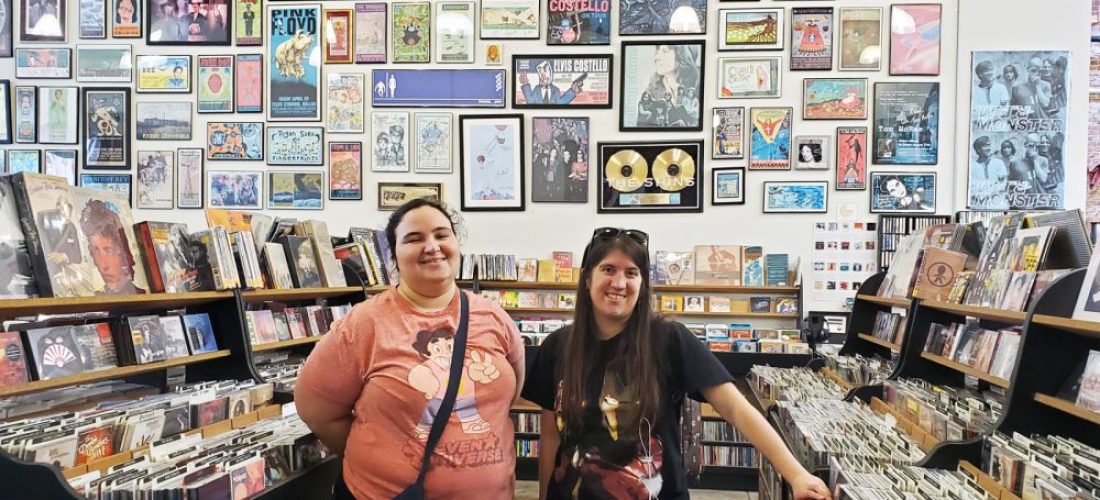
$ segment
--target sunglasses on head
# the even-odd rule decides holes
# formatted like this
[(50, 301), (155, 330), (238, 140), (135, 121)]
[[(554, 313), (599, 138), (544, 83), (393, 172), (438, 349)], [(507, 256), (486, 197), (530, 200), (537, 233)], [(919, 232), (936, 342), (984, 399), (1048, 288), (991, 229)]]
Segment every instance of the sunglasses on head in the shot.
[(602, 227), (594, 230), (590, 243), (586, 246), (582, 260), (582, 265), (586, 265), (589, 251), (593, 244), (597, 241), (613, 239), (621, 235), (628, 237), (644, 247), (648, 248), (648, 234), (640, 230), (619, 228), (615, 227)]

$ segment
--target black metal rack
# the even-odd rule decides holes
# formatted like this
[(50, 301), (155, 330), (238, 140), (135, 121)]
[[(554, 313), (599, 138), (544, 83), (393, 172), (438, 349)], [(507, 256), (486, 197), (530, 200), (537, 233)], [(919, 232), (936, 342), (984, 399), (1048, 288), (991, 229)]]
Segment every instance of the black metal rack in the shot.
[(951, 222), (952, 216), (928, 215), (880, 215), (878, 225), (878, 261), (879, 271), (887, 271), (898, 241), (904, 236), (934, 225), (947, 223)]

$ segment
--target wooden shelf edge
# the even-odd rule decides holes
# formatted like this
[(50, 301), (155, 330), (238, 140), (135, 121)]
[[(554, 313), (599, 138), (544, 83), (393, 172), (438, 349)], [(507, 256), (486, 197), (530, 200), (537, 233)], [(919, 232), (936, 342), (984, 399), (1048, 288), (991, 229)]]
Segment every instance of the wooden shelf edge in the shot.
[(1084, 320), (1079, 320), (1054, 316), (1035, 314), (1032, 318), (1032, 323), (1051, 327), (1063, 330), (1067, 330), (1094, 338), (1100, 339), (1100, 322)]
[[(801, 288), (788, 286), (772, 287), (705, 285), (652, 285), (652, 292), (716, 293), (741, 294), (755, 293), (779, 295), (793, 295), (798, 293)], [(548, 290), (575, 291), (577, 287), (577, 282), (537, 282), (515, 281), (480, 281), (481, 289), (494, 290)], [(472, 280), (457, 280), (458, 286), (467, 287), (472, 286)]]
[(801, 316), (799, 314), (785, 313), (763, 313), (707, 312), (666, 311), (656, 311), (660, 314), (669, 316), (686, 317), (728, 317), (735, 318), (740, 317), (770, 319), (797, 319)]
[(1010, 382), (1006, 380), (980, 371), (967, 365), (936, 355), (925, 352), (921, 352), (921, 357), (928, 360), (967, 375), (969, 375), (998, 387), (1009, 389)]
[(252, 303), (273, 300), (304, 300), (326, 298), (364, 292), (364, 288), (360, 287), (332, 287), (330, 288), (310, 288), (246, 290), (242, 292), (242, 296), (245, 302)]
[(1026, 313), (1019, 311), (1010, 311), (934, 301), (929, 301), (921, 300), (920, 305), (926, 307), (945, 312), (983, 319), (1008, 323), (1023, 323), (1026, 319)]
[(879, 297), (874, 295), (858, 294), (857, 299), (872, 303), (878, 305), (903, 308), (908, 308), (911, 300), (902, 298), (893, 298)]
[(993, 497), (999, 500), (1021, 500), (1016, 494), (1000, 485), (997, 480), (986, 474), (980, 469), (968, 461), (964, 460), (959, 463), (958, 469), (965, 473), (970, 474), (977, 482), (979, 486)]
[(893, 352), (900, 352), (901, 345), (886, 341), (870, 335), (862, 333), (856, 335), (862, 339), (868, 342), (887, 348)]
[(323, 335), (319, 335), (317, 336), (313, 336), (276, 342), (252, 345), (251, 347), (253, 352), (261, 352), (297, 346), (316, 343), (320, 341)]
[(1036, 402), (1061, 411), (1096, 425), (1100, 425), (1100, 413), (1083, 408), (1071, 402), (1048, 395), (1040, 393), (1036, 393), (1033, 398)]
[(230, 351), (227, 349), (152, 363), (126, 366), (83, 373), (39, 381), (34, 381), (8, 387), (0, 388), (0, 397), (8, 397), (42, 391), (48, 389), (57, 388), (85, 383), (118, 378), (155, 371), (173, 367), (193, 364), (230, 356)]
[(54, 314), (135, 309), (144, 307), (160, 309), (168, 309), (214, 301), (233, 297), (233, 291), (206, 291), (203, 292), (167, 293), (82, 297), (76, 297), (9, 299), (0, 300), (0, 317), (7, 318), (23, 316), (30, 314)]

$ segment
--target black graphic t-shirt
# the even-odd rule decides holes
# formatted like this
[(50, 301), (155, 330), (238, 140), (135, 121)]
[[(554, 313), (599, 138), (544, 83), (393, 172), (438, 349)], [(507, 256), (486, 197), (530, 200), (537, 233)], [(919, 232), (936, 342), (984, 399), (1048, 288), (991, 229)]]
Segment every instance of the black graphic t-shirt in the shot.
[[(666, 345), (656, 351), (663, 355), (664, 380), (633, 380), (620, 374), (616, 357), (622, 335), (600, 342), (596, 368), (585, 382), (586, 398), (582, 429), (566, 428), (561, 409), (561, 350), (572, 327), (564, 328), (551, 334), (540, 347), (528, 375), (522, 396), (543, 408), (556, 412), (561, 439), (548, 491), (549, 499), (658, 498), (664, 500), (688, 498), (688, 485), (682, 462), (679, 418), (685, 394), (697, 400), (702, 400), (701, 390), (733, 379), (711, 352), (680, 323), (653, 319), (652, 330)], [(641, 384), (658, 384), (662, 385), (662, 407), (656, 422), (645, 421), (634, 427), (637, 389)]]

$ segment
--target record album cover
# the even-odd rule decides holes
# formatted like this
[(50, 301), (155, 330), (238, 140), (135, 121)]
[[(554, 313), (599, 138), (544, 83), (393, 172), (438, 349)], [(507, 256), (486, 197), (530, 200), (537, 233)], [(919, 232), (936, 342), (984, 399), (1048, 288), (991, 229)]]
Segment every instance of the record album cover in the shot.
[(187, 336), (187, 341), (193, 354), (198, 354), (215, 351), (218, 349), (209, 315), (205, 313), (183, 315), (183, 320)]
[(159, 317), (165, 340), (165, 354), (167, 359), (183, 357), (190, 355), (186, 337), (180, 317), (175, 315)]
[(741, 247), (734, 245), (695, 245), (695, 284), (702, 285), (735, 286), (741, 285)]
[(19, 217), (10, 177), (4, 176), (0, 178), (0, 299), (36, 297), (37, 293), (30, 257)]
[(102, 322), (71, 326), (71, 334), (79, 349), (84, 371), (90, 371), (118, 367), (118, 358), (116, 348), (112, 335), (110, 323)]
[(39, 380), (46, 380), (58, 377), (73, 375), (83, 372), (83, 364), (80, 354), (80, 349), (72, 338), (70, 326), (57, 326), (30, 330), (26, 332), (28, 344), (33, 356)]
[(166, 339), (165, 334), (158, 315), (149, 315), (145, 316), (132, 316), (127, 318), (136, 360), (140, 364), (166, 360), (166, 351), (165, 347)]
[(0, 332), (0, 348), (3, 352), (0, 356), (0, 388), (20, 384), (28, 381), (28, 376), (25, 353), (19, 332)]

